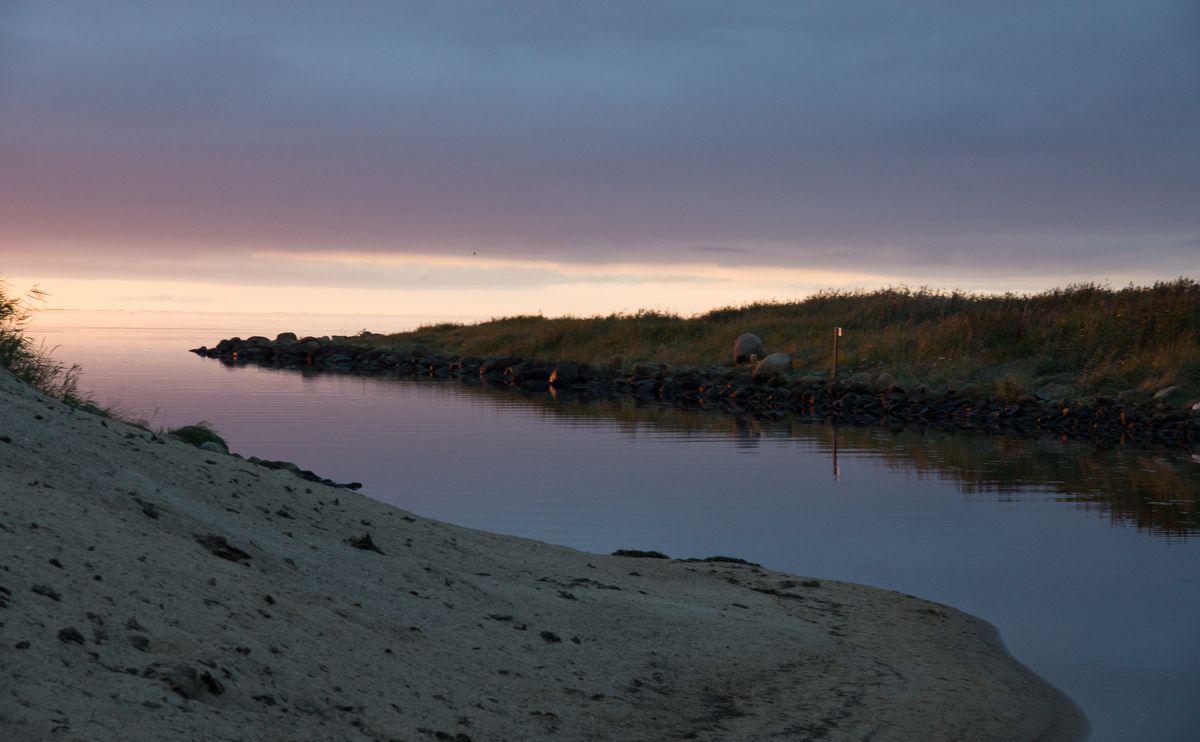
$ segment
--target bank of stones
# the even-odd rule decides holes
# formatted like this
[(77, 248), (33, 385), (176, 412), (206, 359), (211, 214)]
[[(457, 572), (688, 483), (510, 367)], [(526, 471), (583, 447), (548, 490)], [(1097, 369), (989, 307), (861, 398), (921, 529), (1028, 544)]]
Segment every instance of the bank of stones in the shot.
[(1186, 403), (1172, 396), (1127, 392), (1115, 397), (1042, 399), (1028, 394), (1013, 401), (982, 397), (965, 390), (902, 387), (885, 374), (873, 377), (861, 373), (830, 381), (825, 374), (784, 374), (756, 383), (747, 366), (673, 367), (663, 364), (638, 363), (630, 369), (573, 362), (503, 357), (456, 356), (425, 349), (400, 350), (368, 346), (353, 338), (301, 338), (285, 332), (273, 340), (260, 336), (224, 339), (215, 346), (192, 349), (194, 353), (227, 363), (372, 375), (459, 380), (464, 383), (510, 386), (527, 391), (586, 397), (626, 396), (684, 407), (710, 407), (736, 412), (778, 412), (849, 423), (882, 425), (896, 430), (911, 426), (1090, 439), (1105, 445), (1125, 443), (1190, 447), (1200, 446), (1200, 404)]

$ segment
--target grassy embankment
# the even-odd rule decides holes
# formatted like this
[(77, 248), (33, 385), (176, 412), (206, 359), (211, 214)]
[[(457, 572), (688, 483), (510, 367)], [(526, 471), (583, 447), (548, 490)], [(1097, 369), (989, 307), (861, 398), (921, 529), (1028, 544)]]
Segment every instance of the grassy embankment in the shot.
[(975, 385), (979, 391), (1007, 398), (1052, 387), (1064, 395), (1113, 394), (1130, 389), (1151, 391), (1174, 385), (1193, 397), (1200, 392), (1200, 283), (1183, 278), (1148, 286), (1119, 289), (1083, 284), (1032, 295), (986, 295), (892, 288), (869, 292), (824, 291), (800, 302), (752, 304), (718, 309), (688, 318), (651, 311), (588, 318), (528, 316), (505, 317), (473, 325), (441, 324), (369, 340), (370, 344), (400, 347), (422, 346), (463, 355), (501, 355), (605, 363), (614, 355), (622, 356), (626, 366), (639, 361), (702, 366), (729, 364), (733, 338), (744, 331), (760, 335), (768, 352), (791, 352), (798, 373), (826, 371), (832, 364), (832, 329), (842, 326), (839, 374), (888, 372), (903, 384), (925, 383), (935, 387)]
[[(79, 381), (82, 368), (77, 364), (68, 365), (53, 358), (50, 349), (35, 344), (25, 331), (25, 325), (36, 310), (36, 302), (44, 301), (45, 293), (35, 287), (25, 296), (11, 296), (0, 281), (0, 366), (9, 370), (18, 378), (46, 394), (80, 410), (140, 427), (149, 431), (149, 423), (143, 420), (133, 420), (109, 408), (101, 407), (87, 394), (80, 391)], [(228, 447), (207, 422), (202, 422), (172, 430), (158, 430), (162, 434), (172, 435), (197, 446), (206, 441), (211, 440)]]

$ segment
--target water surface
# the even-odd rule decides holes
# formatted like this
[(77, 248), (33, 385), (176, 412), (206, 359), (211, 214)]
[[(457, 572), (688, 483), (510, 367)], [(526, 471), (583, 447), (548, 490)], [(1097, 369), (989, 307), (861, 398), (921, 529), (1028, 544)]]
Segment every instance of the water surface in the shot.
[(364, 482), (364, 493), (429, 517), (604, 553), (619, 548), (657, 549), (678, 557), (737, 556), (792, 573), (868, 583), (947, 603), (995, 623), (1012, 653), (1081, 704), (1097, 740), (1195, 740), (1200, 692), (1200, 553), (1196, 501), (1200, 494), (1200, 463), (1187, 452), (1109, 450), (1055, 441), (831, 427), (797, 420), (688, 412), (622, 402), (593, 403), (467, 388), (455, 382), (417, 382), (227, 366), (183, 351), (231, 335), (379, 331), (412, 326), (405, 318), (283, 317), (187, 319), (147, 315), (130, 320), (61, 313), (35, 324), (60, 359), (85, 365), (84, 385), (100, 399), (162, 427), (208, 420), (244, 455), (293, 460), (332, 479)]

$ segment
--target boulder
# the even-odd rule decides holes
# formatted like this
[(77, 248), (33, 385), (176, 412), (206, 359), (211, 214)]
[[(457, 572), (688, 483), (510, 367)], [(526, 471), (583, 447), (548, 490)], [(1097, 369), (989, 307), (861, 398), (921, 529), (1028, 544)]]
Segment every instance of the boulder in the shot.
[(572, 361), (563, 361), (556, 365), (550, 374), (549, 381), (552, 385), (559, 387), (569, 385), (580, 379), (579, 365)]
[(872, 389), (873, 379), (866, 373), (860, 372), (852, 375), (844, 382), (847, 390), (857, 393), (869, 393)]
[(522, 359), (511, 356), (501, 356), (499, 357), (491, 357), (484, 360), (479, 369), (481, 374), (499, 373), (504, 371), (510, 367), (520, 363)]
[(891, 374), (884, 372), (878, 375), (874, 382), (876, 388), (883, 390), (891, 390), (899, 387), (896, 379)]
[(1178, 386), (1169, 386), (1156, 391), (1152, 396), (1152, 398), (1157, 401), (1166, 401), (1180, 394), (1183, 390)]
[(792, 358), (790, 354), (784, 353), (774, 353), (764, 358), (755, 365), (752, 372), (752, 378), (756, 381), (766, 381), (790, 373), (792, 369)]
[(549, 379), (553, 368), (549, 362), (537, 359), (510, 366), (505, 371), (505, 375), (520, 384), (527, 385), (536, 382), (540, 382), (543, 388)]
[(638, 378), (652, 378), (657, 374), (658, 370), (656, 366), (646, 363), (636, 363), (632, 370), (632, 376)]
[(1071, 395), (1072, 391), (1071, 387), (1062, 383), (1050, 382), (1034, 392), (1035, 396), (1042, 400), (1054, 400), (1067, 397)]
[(298, 342), (298, 338), (296, 334), (292, 332), (282, 332), (277, 335), (275, 342), (278, 344), (294, 344)]
[(744, 333), (735, 339), (733, 347), (734, 365), (748, 362), (752, 356), (762, 359), (766, 356), (761, 339), (758, 336), (751, 333)]

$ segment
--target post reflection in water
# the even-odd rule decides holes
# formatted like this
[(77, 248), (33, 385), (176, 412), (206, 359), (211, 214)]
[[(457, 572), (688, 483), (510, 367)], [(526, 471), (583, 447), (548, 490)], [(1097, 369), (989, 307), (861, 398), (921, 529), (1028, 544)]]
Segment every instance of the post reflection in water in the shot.
[(731, 413), (719, 410), (683, 409), (641, 401), (617, 399), (587, 400), (561, 393), (558, 400), (501, 389), (464, 390), (510, 404), (519, 400), (542, 417), (574, 425), (590, 420), (615, 425), (628, 432), (654, 430), (667, 435), (690, 437), (730, 434), (739, 452), (754, 452), (767, 440), (780, 444), (785, 441), (830, 453), (834, 481), (842, 481), (840, 466), (843, 450), (903, 477), (953, 482), (968, 500), (984, 495), (1006, 503), (1048, 497), (1084, 511), (1108, 514), (1113, 525), (1130, 526), (1167, 538), (1185, 538), (1200, 531), (1200, 469), (1195, 452), (1140, 448), (1099, 449), (1091, 443), (1047, 438), (1025, 438), (911, 428), (895, 431), (879, 427), (840, 426), (828, 422), (779, 413)]
[(832, 468), (834, 481), (838, 481), (840, 477), (840, 470), (838, 460), (838, 436), (837, 427), (835, 424), (832, 428)]

